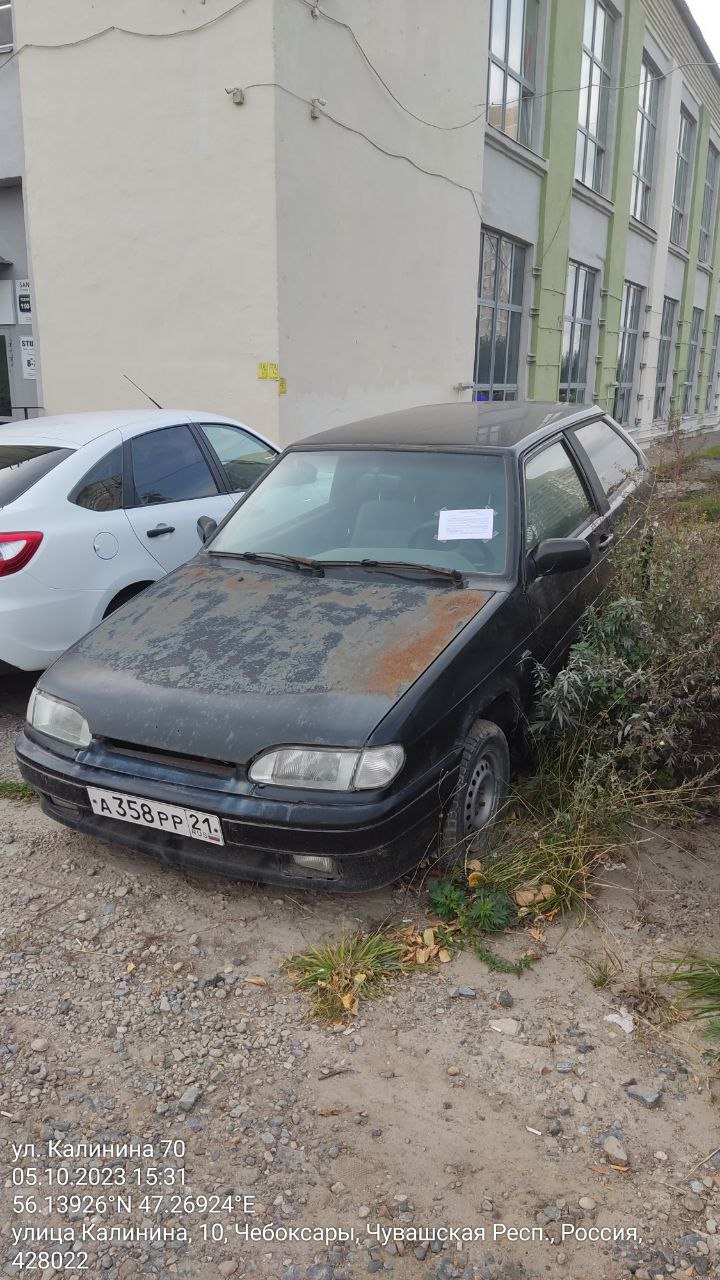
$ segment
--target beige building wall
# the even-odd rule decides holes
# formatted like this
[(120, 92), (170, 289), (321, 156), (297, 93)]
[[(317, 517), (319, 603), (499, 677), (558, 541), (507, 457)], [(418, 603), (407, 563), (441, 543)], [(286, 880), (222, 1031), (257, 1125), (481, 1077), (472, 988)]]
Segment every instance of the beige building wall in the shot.
[[(280, 362), (289, 386), (280, 411), (283, 440), (367, 415), (410, 406), (458, 399), (457, 384), (473, 380), (479, 250), (489, 0), (332, 0), (321, 0), (325, 16), (314, 19), (303, 0), (276, 0), (276, 80), (304, 100), (321, 97), (327, 105), (313, 122), (306, 104), (281, 89), (277, 95), (276, 126), (279, 269)], [(350, 24), (372, 66), (367, 62), (342, 23)]]
[(170, 35), (207, 23), (229, 7), (227, 0), (106, 0), (100, 5), (84, 0), (27, 0), (15, 8), (16, 45), (78, 42), (111, 24), (158, 35), (155, 39), (112, 32), (67, 48), (23, 50), (19, 58), (26, 159), (26, 205), (32, 251), (43, 402), (48, 414), (75, 409), (139, 407), (146, 401), (122, 378), (125, 372), (165, 406), (187, 406), (233, 414), (274, 435), (277, 429), (277, 401), (257, 379), (257, 365), (277, 349), (277, 271), (273, 95), (258, 96), (248, 109), (247, 127), (239, 137), (237, 110), (224, 90), (239, 81), (273, 79), (273, 12), (266, 0), (252, 0), (236, 12), (191, 34)]
[[(355, 416), (459, 396), (454, 386), (472, 379), (480, 224), (480, 202), (489, 0), (366, 0), (323, 0), (324, 16), (313, 17), (311, 0), (121, 0), (28, 0), (17, 6), (17, 44), (69, 44), (112, 24), (147, 34), (145, 38), (116, 31), (67, 48), (24, 50), (19, 59), (26, 148), (28, 222), (32, 243), (42, 387), (46, 411), (139, 405), (143, 401), (121, 376), (126, 373), (163, 404), (206, 408), (240, 417), (284, 442)], [(277, 365), (288, 386), (258, 378), (259, 363)], [(224, 90), (244, 88), (242, 105)], [(342, 23), (351, 23), (366, 58)], [(311, 99), (326, 101), (312, 120)]]

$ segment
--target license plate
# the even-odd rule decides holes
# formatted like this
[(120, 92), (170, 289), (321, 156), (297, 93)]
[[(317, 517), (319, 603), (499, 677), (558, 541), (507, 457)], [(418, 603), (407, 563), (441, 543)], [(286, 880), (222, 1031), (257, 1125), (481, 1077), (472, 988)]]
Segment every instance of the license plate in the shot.
[(97, 815), (127, 822), (218, 845), (224, 845), (220, 820), (216, 816), (192, 809), (165, 804), (160, 804), (148, 799), (96, 788), (88, 787), (87, 791), (93, 811)]

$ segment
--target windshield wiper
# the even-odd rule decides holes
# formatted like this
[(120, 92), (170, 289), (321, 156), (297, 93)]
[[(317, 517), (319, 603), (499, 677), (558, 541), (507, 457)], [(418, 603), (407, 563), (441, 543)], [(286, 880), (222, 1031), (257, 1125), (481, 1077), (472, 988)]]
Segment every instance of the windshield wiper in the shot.
[(414, 575), (418, 573), (432, 577), (451, 581), (458, 585), (462, 585), (464, 580), (463, 575), (460, 570), (413, 562), (366, 559), (359, 560), (329, 560), (322, 562), (326, 566), (357, 567), (400, 576)]
[(288, 553), (278, 553), (267, 551), (254, 552), (248, 551), (240, 552), (214, 551), (210, 547), (210, 554), (244, 559), (253, 562), (263, 563), (308, 572), (316, 576), (325, 576), (325, 571), (321, 563), (315, 560), (292, 555)]

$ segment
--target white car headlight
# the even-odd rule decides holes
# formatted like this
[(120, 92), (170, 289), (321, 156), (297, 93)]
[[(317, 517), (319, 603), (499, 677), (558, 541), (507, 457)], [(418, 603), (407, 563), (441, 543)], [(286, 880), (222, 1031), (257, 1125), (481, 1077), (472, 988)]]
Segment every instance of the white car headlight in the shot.
[(284, 786), (344, 791), (379, 788), (388, 785), (398, 774), (404, 762), (404, 750), (399, 744), (360, 750), (294, 746), (273, 749), (259, 757), (250, 767), (249, 776), (252, 781)]
[(31, 694), (27, 711), (27, 721), (37, 730), (75, 747), (87, 747), (91, 741), (91, 735), (88, 722), (77, 707), (44, 692), (36, 687)]

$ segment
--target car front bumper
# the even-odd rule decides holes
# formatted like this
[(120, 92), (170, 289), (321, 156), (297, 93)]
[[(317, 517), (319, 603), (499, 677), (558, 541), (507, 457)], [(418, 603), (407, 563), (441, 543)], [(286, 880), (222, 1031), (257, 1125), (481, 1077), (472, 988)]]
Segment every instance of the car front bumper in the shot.
[[(218, 790), (197, 777), (157, 778), (157, 771), (127, 771), (127, 761), (116, 771), (108, 755), (100, 766), (65, 757), (21, 731), (16, 740), (16, 756), (23, 777), (39, 794), (44, 811), (52, 818), (76, 830), (160, 859), (164, 862), (199, 868), (249, 881), (339, 892), (362, 891), (387, 885), (417, 865), (425, 856), (436, 857), (441, 804), (452, 793), (457, 771), (456, 764), (448, 761), (400, 792), (377, 799), (334, 804), (317, 796), (300, 802), (269, 799), (263, 794), (240, 794), (235, 790)], [(225, 845), (220, 847), (178, 835), (96, 815), (91, 808), (86, 787), (91, 786), (214, 814), (221, 820)], [(312, 871), (293, 860), (303, 856), (332, 858), (333, 871)]]

